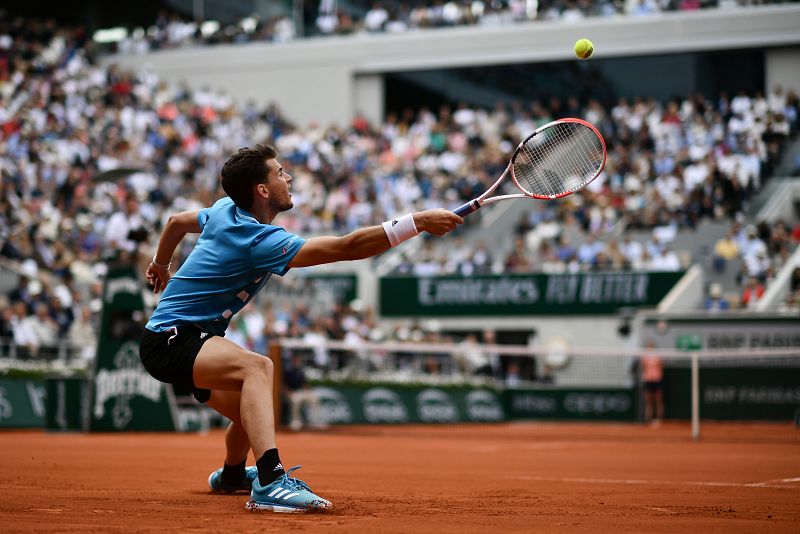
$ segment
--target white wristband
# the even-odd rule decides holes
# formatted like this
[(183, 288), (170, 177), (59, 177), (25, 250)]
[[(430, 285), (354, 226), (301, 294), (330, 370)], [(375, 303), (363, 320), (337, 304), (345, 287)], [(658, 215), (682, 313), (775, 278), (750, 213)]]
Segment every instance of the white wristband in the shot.
[(152, 259), (152, 263), (155, 267), (167, 270), (169, 270), (171, 266), (171, 262), (170, 262), (166, 265), (162, 265), (157, 262), (156, 259), (156, 255), (154, 255)]
[(382, 226), (387, 236), (392, 247), (394, 247), (407, 240), (419, 234), (414, 222), (413, 215), (410, 213), (399, 218), (384, 222)]

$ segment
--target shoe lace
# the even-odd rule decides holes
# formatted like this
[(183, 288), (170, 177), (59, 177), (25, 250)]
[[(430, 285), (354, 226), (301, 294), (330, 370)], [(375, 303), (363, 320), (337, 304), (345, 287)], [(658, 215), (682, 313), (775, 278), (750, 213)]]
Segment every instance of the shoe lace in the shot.
[(296, 478), (290, 477), (290, 474), (294, 471), (302, 467), (302, 465), (299, 465), (289, 469), (283, 476), (282, 484), (292, 489), (306, 490), (313, 493), (311, 489), (305, 482), (301, 480)]

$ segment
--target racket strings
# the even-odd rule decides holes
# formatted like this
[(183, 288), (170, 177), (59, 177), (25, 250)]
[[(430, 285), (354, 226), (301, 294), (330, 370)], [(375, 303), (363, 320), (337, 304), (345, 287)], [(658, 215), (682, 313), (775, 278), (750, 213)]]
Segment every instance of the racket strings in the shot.
[(593, 179), (599, 171), (604, 161), (604, 153), (602, 141), (592, 129), (580, 123), (563, 122), (558, 123), (538, 132), (524, 142), (516, 154), (513, 166), (514, 177), (528, 195), (553, 198), (579, 190)]

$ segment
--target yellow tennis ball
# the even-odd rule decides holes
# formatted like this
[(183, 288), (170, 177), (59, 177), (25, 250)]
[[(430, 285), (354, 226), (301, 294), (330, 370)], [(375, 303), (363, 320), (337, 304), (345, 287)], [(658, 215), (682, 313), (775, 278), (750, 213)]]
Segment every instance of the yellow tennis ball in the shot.
[(581, 38), (575, 42), (574, 49), (576, 56), (582, 59), (587, 59), (593, 54), (594, 48), (593, 44), (590, 40), (585, 38)]

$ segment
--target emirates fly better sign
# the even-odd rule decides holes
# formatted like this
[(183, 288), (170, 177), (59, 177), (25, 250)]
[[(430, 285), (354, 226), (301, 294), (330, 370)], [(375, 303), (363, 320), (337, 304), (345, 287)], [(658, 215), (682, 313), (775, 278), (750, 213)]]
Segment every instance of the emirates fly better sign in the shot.
[(380, 314), (385, 317), (424, 316), (478, 316), (579, 314), (583, 315), (616, 313), (619, 308), (631, 306), (656, 306), (682, 276), (683, 272), (599, 272), (597, 273), (508, 275), (463, 277), (446, 276), (426, 277), (388, 277), (380, 279)]

